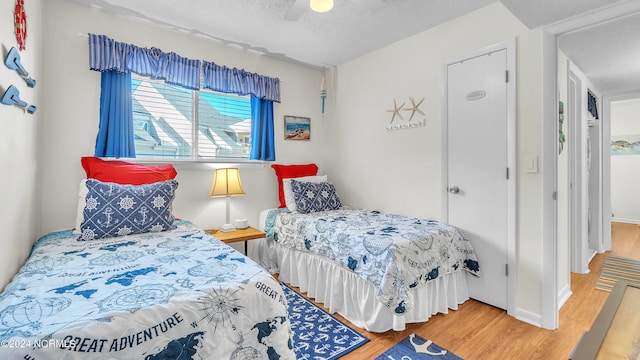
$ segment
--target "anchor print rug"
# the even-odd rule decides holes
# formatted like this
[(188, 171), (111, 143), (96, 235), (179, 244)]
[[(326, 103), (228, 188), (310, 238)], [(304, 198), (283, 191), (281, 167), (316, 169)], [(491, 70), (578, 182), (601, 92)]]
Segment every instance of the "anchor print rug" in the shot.
[(297, 359), (337, 359), (366, 343), (370, 340), (360, 334), (283, 283), (281, 283), (288, 303), (288, 308), (291, 324), (291, 328), (294, 334), (294, 349)]
[(376, 360), (462, 360), (461, 358), (451, 352), (428, 340), (426, 340), (415, 334), (411, 334), (376, 358)]

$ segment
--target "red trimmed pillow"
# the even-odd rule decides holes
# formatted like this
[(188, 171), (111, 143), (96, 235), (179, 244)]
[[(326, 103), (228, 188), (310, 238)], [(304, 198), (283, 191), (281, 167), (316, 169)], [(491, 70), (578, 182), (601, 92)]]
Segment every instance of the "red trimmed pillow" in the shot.
[(318, 168), (316, 164), (294, 165), (288, 165), (272, 164), (271, 166), (275, 171), (278, 181), (278, 195), (280, 203), (279, 208), (283, 208), (286, 207), (282, 180), (286, 178), (294, 178), (308, 176), (314, 176), (317, 174)]
[(172, 164), (152, 166), (131, 163), (123, 161), (115, 160), (106, 161), (95, 157), (81, 157), (81, 163), (86, 173), (86, 177), (98, 180), (104, 182), (112, 182), (120, 184), (137, 185), (148, 184), (175, 179), (177, 173)]

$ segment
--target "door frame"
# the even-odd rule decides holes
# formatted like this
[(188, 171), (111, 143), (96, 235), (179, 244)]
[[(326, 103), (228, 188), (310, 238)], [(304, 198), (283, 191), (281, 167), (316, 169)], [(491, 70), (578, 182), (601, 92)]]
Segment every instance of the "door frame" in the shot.
[(517, 253), (516, 230), (517, 209), (516, 203), (517, 165), (517, 134), (516, 127), (517, 121), (516, 102), (516, 38), (491, 45), (448, 59), (442, 64), (441, 129), (441, 200), (442, 207), (441, 212), (443, 221), (448, 222), (448, 162), (448, 66), (461, 61), (481, 56), (501, 50), (506, 50), (508, 75), (507, 92), (507, 165), (509, 169), (509, 178), (507, 182), (507, 261), (508, 267), (507, 290), (507, 313), (515, 317), (517, 280)]
[[(589, 273), (589, 262), (591, 257), (587, 254), (588, 242), (587, 219), (588, 219), (586, 202), (588, 198), (588, 180), (586, 174), (586, 154), (587, 150), (586, 137), (588, 126), (583, 120), (583, 113), (586, 107), (582, 100), (585, 96), (586, 85), (581, 77), (582, 72), (570, 60), (568, 68), (568, 93), (567, 104), (569, 132), (570, 136), (568, 145), (569, 157), (569, 180), (571, 187), (569, 194), (570, 209), (569, 216), (570, 268), (572, 272), (582, 274)], [(573, 81), (574, 87), (570, 86)]]
[[(557, 37), (543, 30), (542, 37), (542, 52), (543, 56), (542, 83), (543, 94), (542, 99), (542, 188), (541, 196), (542, 202), (542, 275), (540, 279), (542, 288), (541, 295), (541, 327), (551, 330), (557, 329), (559, 325), (558, 259), (557, 230), (557, 180), (558, 146), (558, 123), (557, 118), (558, 114), (557, 57)], [(544, 121), (544, 119), (554, 119), (554, 121)], [(544, 66), (552, 62), (553, 66)]]
[[(602, 228), (603, 218), (601, 212), (603, 207), (602, 186), (602, 131), (604, 123), (608, 123), (600, 105), (600, 124), (592, 125), (587, 124), (586, 95), (588, 90), (600, 97), (600, 93), (573, 61), (569, 58), (567, 67), (568, 81), (567, 87), (568, 91), (567, 105), (569, 116), (568, 120), (570, 135), (568, 146), (569, 154), (569, 176), (571, 187), (569, 194), (570, 210), (568, 218), (570, 266), (571, 272), (585, 274), (590, 272), (589, 264), (596, 252), (605, 252), (602, 243), (603, 235)], [(589, 166), (586, 154), (590, 154), (591, 163), (598, 166), (595, 170)], [(593, 137), (588, 134), (595, 128), (599, 130), (597, 136)], [(591, 246), (591, 240), (595, 237), (598, 243), (595, 247)], [(594, 182), (597, 187), (595, 197), (591, 190)], [(597, 145), (595, 152), (589, 149)], [(594, 174), (598, 180), (593, 181)], [(575, 82), (575, 88), (570, 85)]]
[[(594, 26), (610, 20), (640, 11), (640, 0), (633, 0), (605, 8), (605, 9), (567, 20), (544, 28), (542, 36), (544, 53), (549, 55), (542, 58), (544, 95), (543, 104), (543, 119), (549, 119), (557, 117), (557, 56), (558, 52), (557, 39), (559, 35), (590, 26)], [(548, 279), (542, 283), (542, 324), (544, 328), (553, 330), (558, 328), (559, 296), (557, 287), (558, 267), (557, 249), (556, 218), (552, 219), (548, 216), (544, 217), (542, 226), (543, 230), (543, 279)], [(554, 213), (555, 201), (550, 201), (549, 193), (554, 187), (557, 180), (557, 172), (552, 164), (546, 164), (543, 160), (543, 213)], [(611, 242), (610, 225), (610, 183), (607, 174), (603, 174), (602, 188), (603, 198), (603, 208), (601, 212), (603, 219), (603, 243), (605, 247)], [(555, 154), (557, 145), (557, 131), (546, 124), (543, 128), (543, 152), (550, 155), (545, 158), (554, 161), (549, 156)], [(603, 171), (609, 171), (609, 156), (603, 153)], [(602, 94), (605, 98), (605, 108), (607, 108), (606, 98), (607, 94)], [(609, 135), (603, 131), (602, 137)], [(608, 148), (603, 145), (602, 150)], [(543, 124), (549, 123), (543, 120)]]

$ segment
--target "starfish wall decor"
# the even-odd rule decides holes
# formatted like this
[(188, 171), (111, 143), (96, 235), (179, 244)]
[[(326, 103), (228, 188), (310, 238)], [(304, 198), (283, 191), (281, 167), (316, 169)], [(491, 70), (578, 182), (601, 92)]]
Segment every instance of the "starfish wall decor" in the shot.
[[(426, 98), (422, 98), (417, 103), (413, 97), (408, 97), (411, 103), (411, 107), (404, 108), (406, 103), (402, 103), (399, 107), (397, 104), (396, 99), (394, 99), (394, 108), (386, 111), (392, 113), (391, 120), (389, 124), (386, 128), (388, 130), (394, 130), (418, 127), (422, 127), (426, 125), (426, 121), (425, 119), (418, 121), (412, 121), (416, 113), (424, 116), (426, 114), (421, 110), (419, 108)], [(400, 112), (402, 110), (411, 112), (409, 119), (406, 122)], [(396, 119), (396, 115), (401, 120), (405, 122), (401, 123), (393, 124)]]
[(390, 124), (394, 121), (396, 116), (400, 117), (400, 119), (404, 120), (404, 119), (400, 113), (400, 110), (404, 107), (405, 103), (403, 103), (398, 107), (395, 98), (394, 101), (394, 109), (388, 110), (386, 111), (392, 113), (392, 116)]
[(426, 115), (419, 109), (419, 107), (422, 103), (424, 100), (424, 98), (422, 98), (416, 105), (416, 103), (413, 97), (409, 97), (410, 101), (411, 101), (412, 107), (404, 110), (409, 111), (411, 111), (411, 113), (410, 117), (408, 121), (411, 121), (416, 113), (418, 113), (422, 115)]

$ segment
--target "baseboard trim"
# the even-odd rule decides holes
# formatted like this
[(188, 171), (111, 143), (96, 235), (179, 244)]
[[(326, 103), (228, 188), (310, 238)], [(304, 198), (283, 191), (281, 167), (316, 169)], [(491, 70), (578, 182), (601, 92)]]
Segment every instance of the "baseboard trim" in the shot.
[(619, 222), (623, 223), (636, 224), (640, 225), (640, 220), (635, 219), (617, 218), (615, 217), (610, 220), (613, 222)]
[(516, 311), (516, 319), (517, 319), (524, 322), (534, 326), (542, 328), (542, 317), (540, 314), (534, 313), (530, 311), (518, 308)]
[(569, 284), (567, 284), (559, 291), (558, 298), (558, 309), (561, 309), (562, 307), (571, 296), (572, 295), (571, 288)]

